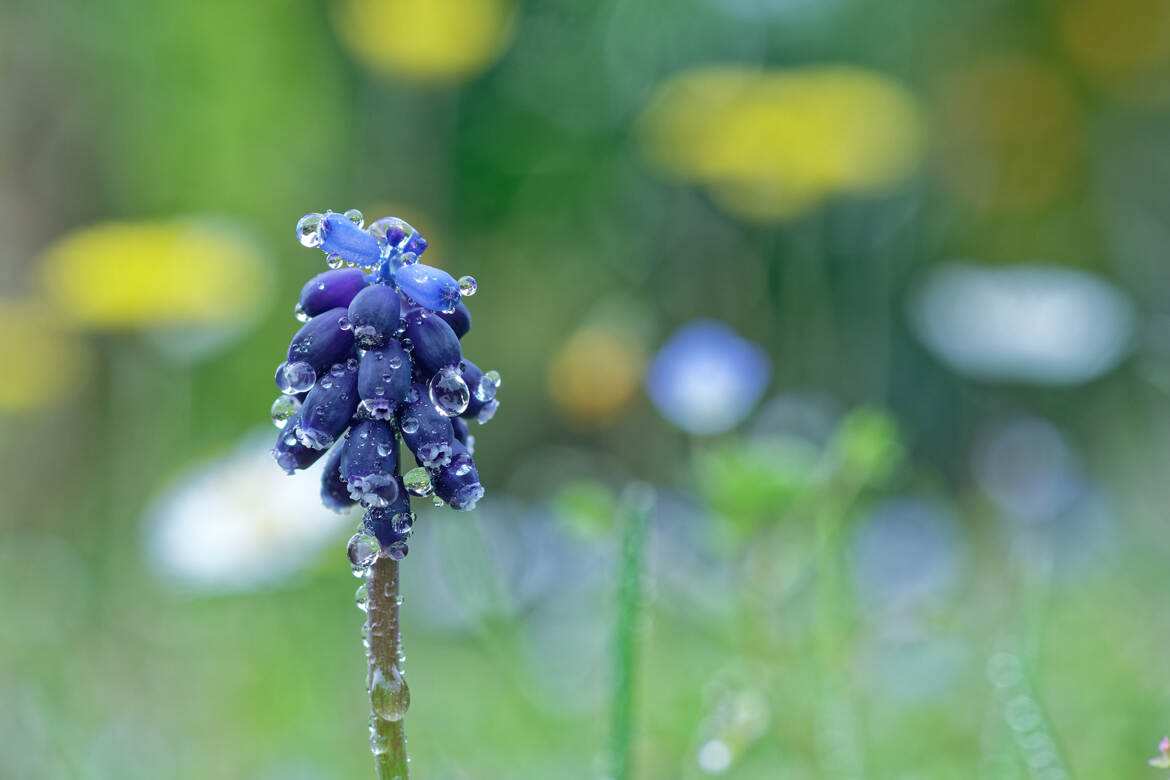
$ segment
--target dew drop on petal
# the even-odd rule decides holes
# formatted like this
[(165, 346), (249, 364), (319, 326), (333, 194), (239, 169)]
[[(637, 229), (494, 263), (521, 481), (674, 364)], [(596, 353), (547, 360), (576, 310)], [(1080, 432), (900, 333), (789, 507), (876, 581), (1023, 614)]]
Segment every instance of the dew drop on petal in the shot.
[(436, 410), (449, 417), (457, 416), (466, 410), (470, 401), (470, 391), (465, 381), (455, 368), (447, 367), (438, 371), (429, 382), (428, 389), (430, 401)]
[(494, 399), (497, 387), (493, 381), (485, 374), (477, 381), (474, 391), (474, 395), (477, 401), (482, 403), (486, 403)]
[(339, 254), (329, 254), (326, 258), (326, 263), (329, 268), (334, 270), (342, 268), (345, 264), (345, 259)]
[(344, 316), (339, 317), (337, 323), (340, 330), (346, 331), (350, 330), (352, 326), (348, 317), (343, 315)]
[(310, 213), (305, 215), (298, 221), (296, 229), (298, 239), (303, 246), (310, 247), (318, 247), (323, 243), (324, 237), (322, 228), (324, 223), (323, 215), (319, 213)]
[(408, 534), (412, 531), (415, 519), (415, 515), (410, 512), (405, 512), (394, 515), (391, 520), (391, 528), (396, 534), (403, 535)]
[(294, 307), (294, 316), (298, 321), (303, 323), (308, 322), (310, 318), (303, 308), (300, 302), (297, 302)]
[(484, 373), (484, 378), (490, 380), (497, 390), (501, 385), (502, 379), (500, 373), (495, 370), (491, 370)]
[(464, 476), (471, 472), (471, 466), (466, 463), (462, 463), (456, 468), (454, 472), (456, 476)]
[(464, 298), (475, 294), (477, 290), (477, 283), (474, 277), (466, 275), (459, 278), (458, 282), (460, 293)]
[(402, 432), (406, 434), (412, 434), (418, 431), (419, 425), (419, 420), (415, 417), (411, 416), (403, 419), (401, 425)]
[(356, 569), (366, 569), (374, 563), (381, 551), (380, 544), (375, 536), (360, 530), (352, 536), (347, 546), (347, 555), (352, 566)]
[(388, 549), (388, 554), (391, 559), (399, 561), (405, 558), (409, 551), (408, 545), (403, 541), (396, 541), (391, 544)]
[(274, 425), (279, 429), (284, 429), (287, 423), (299, 410), (301, 406), (301, 401), (293, 395), (285, 395), (281, 394), (273, 403), (271, 407), (271, 418)]
[(278, 388), (283, 392), (289, 395), (307, 391), (312, 388), (317, 379), (316, 372), (309, 363), (302, 361), (286, 363), (278, 370), (277, 383)]
[(411, 494), (417, 496), (426, 496), (430, 494), (432, 490), (431, 480), (428, 472), (422, 467), (417, 467), (410, 470), (402, 477), (407, 490)]
[(350, 209), (343, 213), (345, 217), (360, 228), (364, 227), (364, 216), (360, 210), (356, 209)]

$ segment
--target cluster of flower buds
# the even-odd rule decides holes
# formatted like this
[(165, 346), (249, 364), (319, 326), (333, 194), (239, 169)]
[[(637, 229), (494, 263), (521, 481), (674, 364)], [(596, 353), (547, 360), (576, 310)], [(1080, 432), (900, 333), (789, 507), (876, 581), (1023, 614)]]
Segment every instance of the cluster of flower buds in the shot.
[[(475, 280), (467, 275), (458, 280), (441, 270), (418, 262), (428, 243), (410, 224), (389, 216), (366, 226), (360, 211), (309, 213), (297, 223), (297, 236), (303, 246), (321, 248), (331, 269), (312, 278), (303, 288), (294, 312), (302, 323), (274, 377), (281, 394), (272, 405), (272, 419), (280, 431), (272, 456), (288, 474), (311, 465), (328, 452), (321, 494), (324, 505), (340, 511), (360, 502), (366, 509), (362, 530), (350, 541), (349, 554), (356, 571), (366, 568), (384, 549), (392, 558), (404, 557), (414, 520), (409, 497), (431, 496), (436, 505), (446, 504), (457, 510), (471, 510), (484, 493), (472, 457), (475, 445), (465, 420), (489, 421), (497, 409), (498, 372), (481, 370), (462, 356), (460, 340), (470, 330), (470, 315), (462, 299), (475, 293)], [(400, 473), (398, 438), (414, 456), (418, 468)]]

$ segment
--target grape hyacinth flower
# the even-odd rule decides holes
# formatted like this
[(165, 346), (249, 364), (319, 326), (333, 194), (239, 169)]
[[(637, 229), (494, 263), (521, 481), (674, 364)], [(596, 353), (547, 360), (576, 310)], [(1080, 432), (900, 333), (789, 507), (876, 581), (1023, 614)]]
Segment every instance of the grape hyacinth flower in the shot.
[[(355, 575), (364, 579), (355, 598), (367, 617), (364, 636), (369, 664), (367, 686), (371, 701), (370, 742), (379, 778), (408, 777), (402, 718), (409, 704), (398, 623), (398, 562), (406, 556), (415, 520), (409, 500), (422, 497), (462, 512), (473, 509), (484, 493), (473, 458), (474, 441), (465, 420), (489, 421), (498, 407), (499, 373), (482, 370), (462, 356), (461, 339), (469, 332), (472, 318), (462, 299), (476, 293), (476, 281), (468, 275), (458, 279), (418, 261), (428, 243), (410, 224), (391, 216), (366, 225), (360, 211), (309, 213), (297, 223), (296, 234), (302, 246), (322, 249), (329, 269), (307, 281), (293, 310), (301, 325), (274, 377), (281, 394), (271, 406), (272, 421), (280, 431), (272, 453), (278, 465), (291, 475), (326, 456), (320, 496), (326, 507), (341, 512), (359, 503), (366, 512), (346, 551)], [(400, 441), (418, 465), (403, 472), (400, 463)]]

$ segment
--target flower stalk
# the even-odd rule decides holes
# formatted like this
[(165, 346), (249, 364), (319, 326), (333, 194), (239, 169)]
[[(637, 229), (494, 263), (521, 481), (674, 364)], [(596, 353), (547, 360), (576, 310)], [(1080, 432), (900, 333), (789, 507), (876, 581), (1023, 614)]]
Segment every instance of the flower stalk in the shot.
[(403, 675), (404, 658), (399, 617), (401, 598), (399, 592), (399, 561), (381, 555), (370, 567), (366, 576), (368, 593), (366, 626), (368, 641), (368, 688), (371, 704), (370, 741), (379, 780), (406, 780), (409, 774), (404, 725), (404, 716), (410, 704), (410, 694)]

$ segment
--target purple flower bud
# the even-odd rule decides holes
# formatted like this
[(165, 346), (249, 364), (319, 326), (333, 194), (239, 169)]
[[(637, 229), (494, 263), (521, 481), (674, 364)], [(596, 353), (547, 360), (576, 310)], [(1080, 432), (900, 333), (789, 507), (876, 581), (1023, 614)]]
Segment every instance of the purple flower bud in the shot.
[(340, 460), (343, 450), (343, 446), (336, 446), (331, 449), (330, 454), (324, 466), (324, 471), (322, 475), (321, 499), (324, 506), (338, 512), (344, 511), (356, 502), (350, 497), (347, 483), (340, 475)]
[(328, 372), (320, 376), (306, 397), (297, 416), (298, 425), (294, 431), (298, 441), (305, 446), (316, 449), (326, 449), (331, 447), (348, 426), (358, 405), (357, 378), (358, 373), (356, 361), (351, 362), (333, 364)]
[(461, 362), (462, 376), (471, 393), (467, 408), (460, 416), (468, 418), (475, 418), (491, 398), (485, 398), (477, 397), (476, 391), (483, 379), (483, 372), (472, 362), (465, 359)]
[(432, 470), (432, 483), (436, 494), (453, 508), (459, 511), (473, 510), (478, 500), (484, 496), (484, 489), (480, 483), (474, 463), (465, 446), (457, 441), (452, 444), (452, 454), (449, 463)]
[(400, 267), (396, 272), (396, 279), (399, 289), (424, 308), (436, 311), (447, 311), (455, 309), (461, 301), (461, 292), (457, 281), (444, 271), (419, 263)]
[(340, 462), (340, 475), (346, 481), (350, 496), (368, 506), (386, 506), (398, 497), (398, 484), (395, 476), (398, 460), (397, 440), (389, 422), (382, 420), (362, 420), (353, 426), (344, 442)]
[(384, 549), (390, 548), (392, 544), (405, 542), (409, 537), (413, 528), (414, 518), (410, 508), (409, 496), (400, 478), (397, 478), (398, 496), (385, 507), (375, 507), (368, 509), (363, 519), (366, 529), (375, 535)]
[(368, 284), (368, 280), (364, 272), (356, 267), (325, 271), (310, 279), (302, 289), (299, 300), (301, 310), (311, 318), (330, 309), (340, 307), (348, 307), (354, 296)]
[(403, 440), (421, 465), (428, 468), (436, 467), (449, 461), (454, 432), (450, 419), (441, 413), (430, 403), (427, 386), (417, 383), (411, 386), (402, 405), (398, 409), (397, 420)]
[(464, 420), (458, 417), (450, 418), (453, 428), (455, 439), (466, 446), (468, 441), (469, 431), (467, 424)]
[(458, 365), (462, 357), (459, 339), (449, 325), (442, 319), (423, 311), (413, 311), (406, 318), (406, 328), (404, 336), (412, 342), (412, 356), (421, 376), (428, 379), (441, 368)]
[(319, 246), (328, 256), (337, 255), (347, 261), (366, 267), (374, 267), (380, 259), (380, 250), (377, 240), (355, 224), (345, 214), (329, 213), (323, 216), (319, 229), (320, 242)]
[(400, 403), (406, 395), (411, 383), (411, 364), (410, 357), (398, 340), (390, 338), (383, 347), (367, 350), (361, 359), (358, 377), (358, 393), (361, 398), (372, 401), (388, 401), (392, 410)]
[(461, 302), (451, 311), (440, 311), (435, 314), (449, 324), (458, 338), (461, 339), (469, 332), (471, 325), (471, 317), (467, 306)]
[(380, 346), (394, 333), (398, 326), (400, 307), (398, 293), (388, 285), (376, 284), (367, 287), (359, 292), (348, 306), (348, 317), (353, 330), (355, 341), (360, 348), (369, 349)]
[(354, 345), (352, 331), (341, 328), (346, 319), (346, 308), (337, 307), (315, 316), (294, 335), (287, 353), (289, 363), (306, 362), (313, 368), (319, 378), (336, 363), (342, 362), (348, 357)]
[(293, 474), (297, 470), (308, 468), (325, 454), (325, 450), (306, 447), (297, 440), (294, 430), (300, 421), (300, 411), (286, 422), (285, 428), (279, 431), (276, 443), (271, 452), (279, 467), (289, 474)]
[(421, 256), (428, 246), (428, 242), (416, 231), (409, 239), (403, 248), (404, 252), (415, 254), (417, 256)]

